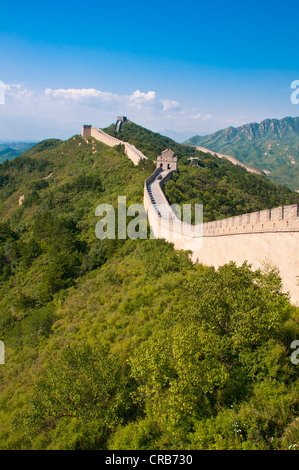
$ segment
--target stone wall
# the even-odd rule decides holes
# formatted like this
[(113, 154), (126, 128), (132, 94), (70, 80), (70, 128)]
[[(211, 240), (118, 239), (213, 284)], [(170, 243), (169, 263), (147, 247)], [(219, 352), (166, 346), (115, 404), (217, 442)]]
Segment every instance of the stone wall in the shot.
[(125, 152), (129, 159), (136, 165), (138, 164), (141, 159), (147, 159), (147, 157), (140, 152), (134, 145), (128, 143), (111, 136), (100, 129), (94, 128), (88, 125), (83, 125), (82, 132), (82, 137), (85, 138), (89, 136), (94, 137), (94, 138), (111, 147), (121, 144), (123, 144), (125, 148)]
[[(202, 263), (206, 265), (210, 265), (216, 268), (233, 260), (239, 266), (246, 260), (251, 264), (254, 269), (263, 268), (267, 266), (278, 268), (282, 281), (282, 288), (284, 292), (290, 292), (291, 300), (294, 304), (299, 305), (299, 288), (297, 284), (299, 272), (299, 258), (298, 254), (299, 238), (299, 231), (295, 232), (277, 232), (243, 233), (225, 236), (203, 237), (203, 245), (198, 249), (194, 249), (192, 255), (193, 262)], [(180, 249), (179, 245), (175, 246)]]
[(204, 236), (208, 237), (217, 236), (231, 235), (243, 233), (254, 233), (277, 232), (281, 231), (286, 232), (299, 231), (298, 204), (286, 206), (252, 213), (244, 214), (226, 219), (209, 222), (203, 225)]
[(196, 149), (202, 152), (207, 153), (214, 155), (215, 155), (220, 158), (223, 158), (228, 160), (235, 165), (237, 165), (241, 166), (247, 170), (249, 172), (262, 175), (264, 173), (249, 167), (241, 162), (235, 158), (231, 156), (224, 154), (218, 153), (200, 146), (195, 146)]
[(125, 148), (125, 152), (126, 154), (131, 160), (135, 165), (137, 165), (141, 159), (147, 159), (135, 146), (126, 142), (121, 142), (124, 144)]
[(202, 246), (203, 240), (203, 225), (194, 226), (190, 224), (183, 223), (179, 220), (169, 204), (163, 192), (162, 188), (165, 182), (170, 178), (173, 171), (168, 171), (166, 175), (159, 183), (160, 194), (162, 203), (164, 205), (168, 208), (168, 217), (161, 217), (154, 206), (150, 197), (149, 190), (151, 184), (161, 172), (161, 168), (157, 168), (151, 176), (146, 179), (144, 186), (144, 206), (146, 210), (153, 235), (157, 238), (163, 238), (175, 244), (177, 249), (191, 250), (195, 250)]
[(91, 133), (90, 135), (96, 139), (111, 147), (124, 143), (122, 141), (112, 136), (111, 136), (100, 129), (93, 128), (91, 129)]
[[(277, 267), (282, 278), (282, 287), (284, 292), (290, 292), (292, 303), (299, 305), (299, 288), (297, 284), (299, 273), (299, 221), (297, 204), (247, 214), (202, 224), (202, 232), (198, 226), (197, 229), (185, 227), (182, 237), (182, 224), (175, 222), (169, 224), (168, 219), (160, 217), (154, 207), (148, 192), (151, 184), (162, 170), (158, 168), (145, 182), (144, 189), (144, 202), (153, 234), (158, 238), (163, 238), (173, 243), (176, 249), (192, 250), (191, 258), (195, 262), (210, 265), (216, 268), (231, 261), (240, 266), (246, 259), (254, 269), (269, 267)], [(170, 171), (167, 176), (160, 183), (161, 196), (164, 203), (168, 204), (169, 210), (169, 217), (172, 217), (173, 212), (162, 190), (164, 182), (172, 175)]]

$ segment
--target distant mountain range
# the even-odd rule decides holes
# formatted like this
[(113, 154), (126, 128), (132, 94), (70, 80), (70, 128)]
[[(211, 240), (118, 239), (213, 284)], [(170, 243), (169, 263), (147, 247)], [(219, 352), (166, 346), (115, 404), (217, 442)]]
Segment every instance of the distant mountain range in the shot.
[(11, 160), (16, 157), (25, 152), (34, 146), (37, 143), (19, 142), (8, 142), (0, 141), (0, 163), (6, 160)]
[(299, 190), (299, 117), (288, 117), (281, 119), (267, 119), (259, 123), (250, 123), (237, 128), (231, 127), (218, 131), (210, 135), (202, 136), (197, 135), (184, 142), (186, 144), (204, 147), (216, 152), (221, 152), (233, 156), (243, 163), (251, 167), (261, 171), (268, 175), (270, 179), (277, 183), (285, 185), (294, 190)]

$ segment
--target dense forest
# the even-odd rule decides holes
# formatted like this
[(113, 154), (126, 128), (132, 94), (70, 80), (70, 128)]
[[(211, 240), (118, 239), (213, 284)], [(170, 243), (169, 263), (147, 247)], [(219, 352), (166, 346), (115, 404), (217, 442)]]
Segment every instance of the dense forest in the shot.
[[(5, 343), (6, 363), (0, 366), (0, 449), (288, 449), (298, 447), (298, 367), (290, 361), (290, 344), (299, 334), (299, 310), (290, 304), (287, 294), (280, 293), (281, 281), (276, 270), (254, 271), (245, 263), (239, 268), (232, 262), (218, 269), (192, 264), (187, 252), (178, 252), (165, 240), (98, 240), (95, 236), (95, 208), (102, 202), (117, 205), (117, 196), (126, 195), (128, 204), (142, 202), (144, 180), (154, 169), (153, 159), (168, 146), (179, 155), (179, 172), (165, 187), (166, 195), (177, 202), (203, 202), (206, 220), (298, 201), (299, 195), (213, 156), (205, 155), (133, 124), (123, 125), (121, 139), (130, 141), (151, 158), (135, 167), (125, 155), (123, 146), (110, 148), (91, 138), (73, 137), (67, 141), (44, 141), (12, 161), (0, 164), (0, 339)], [(195, 155), (201, 158), (200, 167), (192, 167), (188, 158)]]

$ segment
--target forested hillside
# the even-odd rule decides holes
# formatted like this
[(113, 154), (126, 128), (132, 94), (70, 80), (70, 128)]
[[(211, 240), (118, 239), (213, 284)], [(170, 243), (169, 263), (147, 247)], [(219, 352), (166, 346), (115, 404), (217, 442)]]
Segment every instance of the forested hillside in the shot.
[(205, 147), (213, 151), (230, 155), (249, 166), (261, 171), (266, 171), (270, 179), (276, 183), (284, 185), (294, 190), (299, 190), (299, 117), (287, 117), (282, 119), (267, 119), (259, 123), (251, 123), (237, 128), (231, 127), (218, 131), (210, 135), (192, 137), (185, 142), (187, 144)]
[[(122, 124), (121, 133), (115, 133), (113, 124), (104, 130), (109, 134), (131, 143), (141, 150), (147, 156), (153, 159), (167, 147), (171, 148), (179, 158), (179, 171), (177, 175), (173, 175), (170, 181), (166, 183), (164, 190), (170, 204), (199, 203), (204, 204), (204, 221), (209, 221), (260, 210), (299, 202), (299, 195), (286, 187), (275, 184), (266, 177), (247, 172), (244, 168), (234, 165), (225, 159), (221, 159), (175, 142), (168, 138), (148, 130), (130, 122)], [(199, 157), (198, 167), (190, 164), (190, 157)]]
[[(230, 264), (217, 269), (192, 264), (187, 253), (175, 251), (172, 245), (162, 240), (98, 240), (95, 236), (95, 208), (102, 202), (117, 205), (117, 196), (126, 195), (128, 204), (142, 202), (144, 180), (154, 169), (153, 161), (143, 161), (136, 167), (126, 156), (122, 145), (110, 148), (92, 139), (75, 136), (66, 141), (45, 141), (14, 160), (0, 165), (0, 338), (5, 343), (6, 363), (0, 366), (0, 449), (292, 449), (298, 442), (298, 367), (290, 362), (290, 343), (299, 336), (298, 310), (289, 303), (287, 295), (280, 293), (280, 279), (274, 271), (253, 271), (245, 264), (241, 267)], [(299, 195), (271, 183), (265, 178), (249, 174), (227, 162), (200, 153), (133, 124), (123, 125), (121, 138), (133, 143), (152, 160), (168, 146), (179, 155), (179, 174), (167, 186), (168, 197), (175, 199), (177, 190), (182, 194), (180, 201), (203, 201), (207, 219), (298, 201)], [(189, 166), (188, 158), (193, 155), (202, 159), (199, 168)]]

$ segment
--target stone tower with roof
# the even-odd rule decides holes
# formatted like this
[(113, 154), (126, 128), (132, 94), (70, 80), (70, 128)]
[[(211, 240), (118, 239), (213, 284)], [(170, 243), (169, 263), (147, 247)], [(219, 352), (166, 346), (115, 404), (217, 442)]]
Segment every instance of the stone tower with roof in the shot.
[(168, 170), (176, 171), (177, 173), (177, 156), (175, 156), (173, 151), (169, 148), (163, 151), (162, 151), (161, 155), (158, 155), (157, 158), (156, 167), (167, 171)]

